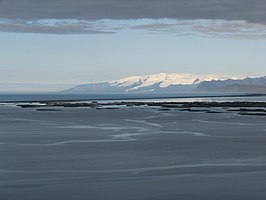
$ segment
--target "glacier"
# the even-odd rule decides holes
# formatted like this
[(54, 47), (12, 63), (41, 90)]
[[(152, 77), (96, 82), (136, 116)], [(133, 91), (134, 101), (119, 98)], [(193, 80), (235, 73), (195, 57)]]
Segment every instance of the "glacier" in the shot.
[(227, 92), (234, 93), (239, 92), (244, 93), (246, 92), (251, 93), (255, 92), (260, 93), (266, 93), (266, 76), (262, 77), (258, 77), (232, 76), (223, 76), (219, 75), (207, 74), (198, 75), (190, 73), (158, 73), (156, 74), (152, 74), (140, 76), (131, 76), (108, 82), (94, 83), (82, 84), (61, 92), (71, 94), (169, 94), (182, 93), (205, 92)]

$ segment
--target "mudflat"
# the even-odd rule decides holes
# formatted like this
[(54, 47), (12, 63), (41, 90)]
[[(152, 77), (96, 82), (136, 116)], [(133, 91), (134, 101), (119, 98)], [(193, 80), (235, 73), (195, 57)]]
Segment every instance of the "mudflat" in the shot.
[(266, 199), (266, 116), (261, 114), (266, 112), (260, 109), (252, 108), (251, 116), (245, 109), (229, 108), (225, 111), (221, 108), (212, 109), (204, 107), (195, 109), (173, 108), (173, 106), (155, 107), (146, 107), (142, 105), (137, 107), (133, 106), (109, 107), (99, 109), (87, 107), (68, 107), (37, 109), (33, 107), (22, 108), (7, 106), (0, 106), (0, 200), (52, 200), (56, 199), (73, 200), (167, 200), (222, 200), (226, 199), (257, 200)]

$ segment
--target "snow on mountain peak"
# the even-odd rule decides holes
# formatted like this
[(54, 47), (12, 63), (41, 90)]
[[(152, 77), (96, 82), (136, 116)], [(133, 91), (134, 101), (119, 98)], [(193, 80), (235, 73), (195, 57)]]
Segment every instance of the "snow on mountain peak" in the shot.
[(203, 81), (218, 80), (218, 79), (223, 80), (228, 79), (233, 77), (228, 77), (212, 75), (196, 75), (188, 73), (160, 73), (158, 74), (153, 74), (141, 76), (132, 76), (109, 82), (111, 85), (119, 87), (129, 87), (128, 91), (136, 90), (140, 88), (147, 87), (157, 84), (159, 84), (159, 87), (164, 88), (165, 88), (171, 85), (182, 85), (195, 84), (199, 83)]
[(249, 78), (242, 76), (229, 76), (207, 75), (198, 75), (187, 73), (159, 73), (157, 74), (153, 74), (142, 76), (133, 76), (120, 79), (109, 82), (105, 82), (90, 84), (84, 84), (76, 86), (67, 90), (63, 92), (68, 93), (75, 93), (98, 94), (135, 94), (140, 93), (144, 94), (148, 93), (161, 94), (167, 94), (187, 92), (204, 91), (216, 92), (229, 91), (229, 92), (234, 91), (248, 91), (248, 92), (252, 91), (265, 92), (266, 90), (264, 87), (265, 85), (266, 76), (264, 77), (253, 78)]

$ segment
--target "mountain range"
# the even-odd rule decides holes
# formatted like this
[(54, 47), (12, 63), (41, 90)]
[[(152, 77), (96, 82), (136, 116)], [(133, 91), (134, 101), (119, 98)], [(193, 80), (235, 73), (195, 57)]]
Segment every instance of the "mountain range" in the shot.
[(72, 88), (63, 91), (63, 93), (72, 94), (164, 94), (187, 93), (212, 92), (242, 93), (266, 93), (266, 76), (250, 78), (241, 76), (236, 77), (230, 76), (204, 75), (198, 75), (186, 73), (160, 73), (158, 74), (153, 74), (142, 76), (133, 76), (120, 79), (108, 82), (93, 83), (78, 85)]

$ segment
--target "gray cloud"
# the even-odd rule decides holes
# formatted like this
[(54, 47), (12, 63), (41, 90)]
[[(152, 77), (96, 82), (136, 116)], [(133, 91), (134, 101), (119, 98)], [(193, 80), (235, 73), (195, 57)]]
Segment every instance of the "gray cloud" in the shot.
[(77, 20), (42, 20), (24, 20), (18, 19), (14, 20), (6, 19), (0, 19), (0, 31), (5, 32), (29, 33), (55, 34), (103, 34), (116, 33), (113, 31), (108, 30), (108, 28), (99, 27), (99, 23)]
[(260, 23), (266, 24), (266, 0), (0, 0), (0, 18), (17, 19), (31, 20), (34, 19), (49, 19), (53, 18), (58, 19), (73, 19), (88, 20), (111, 19), (129, 19), (150, 18), (154, 19), (163, 18), (186, 19), (212, 19), (235, 20), (245, 20), (249, 22)]
[(5, 32), (39, 33), (58, 34), (97, 34), (114, 33), (120, 30), (128, 29), (131, 30), (142, 30), (154, 33), (170, 33), (179, 35), (198, 34), (205, 36), (211, 36), (247, 39), (265, 39), (266, 13), (266, 0), (74, 0), (0, 0), (0, 31)]
[(141, 25), (130, 26), (131, 29), (139, 30), (143, 30), (155, 33), (171, 33), (177, 35), (189, 35), (196, 34), (202, 36), (208, 37), (212, 37), (242, 39), (266, 39), (266, 24), (260, 24), (250, 23), (243, 20), (230, 20), (232, 21), (224, 20), (171, 20), (167, 21), (163, 20), (157, 20), (152, 23), (145, 23)]
[(0, 31), (11, 32), (33, 33), (62, 34), (107, 34), (114, 33), (125, 30), (138, 31), (146, 33), (160, 33), (172, 34), (180, 36), (195, 35), (206, 37), (232, 38), (237, 39), (266, 39), (266, 24), (259, 24), (247, 22), (243, 20), (188, 20), (166, 19), (149, 19), (127, 20), (95, 20), (91, 21), (85, 20), (66, 20), (68, 19), (60, 20), (56, 19), (36, 20), (23, 20), (19, 19), (15, 20), (5, 19), (0, 20)]

